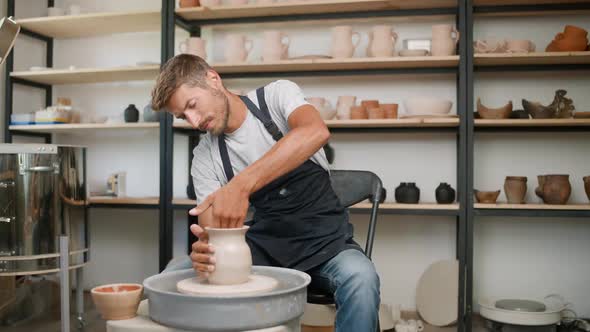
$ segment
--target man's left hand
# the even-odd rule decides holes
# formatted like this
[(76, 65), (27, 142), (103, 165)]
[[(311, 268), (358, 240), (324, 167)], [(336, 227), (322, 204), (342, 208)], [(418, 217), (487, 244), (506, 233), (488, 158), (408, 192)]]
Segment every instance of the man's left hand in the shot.
[(249, 204), (249, 191), (243, 186), (235, 179), (211, 194), (199, 205), (195, 208), (189, 211), (190, 215), (197, 216), (212, 207), (212, 213), (215, 224), (222, 228), (235, 228), (242, 227), (246, 216)]

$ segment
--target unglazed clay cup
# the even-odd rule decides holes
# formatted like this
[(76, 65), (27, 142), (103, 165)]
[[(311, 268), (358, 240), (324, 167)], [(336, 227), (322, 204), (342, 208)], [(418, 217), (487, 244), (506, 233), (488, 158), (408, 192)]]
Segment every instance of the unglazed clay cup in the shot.
[(133, 318), (137, 315), (137, 311), (143, 291), (143, 286), (139, 284), (125, 283), (121, 283), (117, 284), (111, 284), (94, 287), (91, 291), (91, 295), (94, 303), (104, 320), (120, 320)]

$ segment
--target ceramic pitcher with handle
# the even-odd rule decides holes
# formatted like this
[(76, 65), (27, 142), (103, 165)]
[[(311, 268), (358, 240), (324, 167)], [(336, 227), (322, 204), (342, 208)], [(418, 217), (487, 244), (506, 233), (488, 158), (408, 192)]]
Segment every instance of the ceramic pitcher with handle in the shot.
[(369, 39), (367, 50), (367, 55), (370, 57), (389, 57), (394, 55), (395, 46), (398, 36), (391, 26), (384, 25), (377, 25), (372, 28), (368, 33)]

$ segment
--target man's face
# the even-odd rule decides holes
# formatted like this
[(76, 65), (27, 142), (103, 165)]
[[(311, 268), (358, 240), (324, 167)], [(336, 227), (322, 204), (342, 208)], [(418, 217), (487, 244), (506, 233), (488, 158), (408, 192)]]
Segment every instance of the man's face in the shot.
[(186, 120), (192, 127), (203, 131), (207, 131), (216, 136), (224, 132), (227, 126), (229, 112), (228, 101), (224, 93), (220, 89), (213, 87), (205, 88), (193, 87), (183, 84), (174, 92), (169, 101), (167, 107), (169, 112), (178, 118)]

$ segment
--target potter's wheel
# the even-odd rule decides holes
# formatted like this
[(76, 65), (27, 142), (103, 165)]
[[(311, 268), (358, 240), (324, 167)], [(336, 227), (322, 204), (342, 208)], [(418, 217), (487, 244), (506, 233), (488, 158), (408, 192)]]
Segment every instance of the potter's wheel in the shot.
[(274, 289), (278, 286), (278, 281), (274, 278), (262, 275), (251, 275), (245, 283), (234, 285), (217, 285), (208, 283), (207, 280), (201, 277), (195, 277), (182, 280), (177, 283), (177, 289), (180, 293), (192, 295), (221, 296), (232, 296), (248, 294), (263, 294)]
[(172, 327), (189, 330), (232, 331), (251, 330), (277, 326), (293, 320), (299, 317), (303, 314), (307, 293), (306, 288), (312, 279), (305, 273), (290, 269), (272, 267), (252, 266), (252, 276), (263, 276), (275, 279), (278, 283), (274, 289), (260, 293), (248, 293), (228, 295), (210, 295), (206, 294), (192, 295), (180, 293), (177, 289), (177, 283), (183, 280), (193, 278), (195, 274), (193, 269), (182, 270), (159, 274), (148, 278), (144, 282), (144, 287), (150, 303), (149, 314), (151, 319), (161, 324)]

